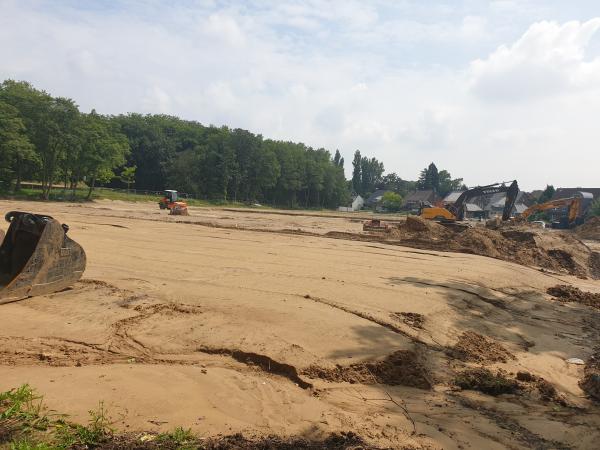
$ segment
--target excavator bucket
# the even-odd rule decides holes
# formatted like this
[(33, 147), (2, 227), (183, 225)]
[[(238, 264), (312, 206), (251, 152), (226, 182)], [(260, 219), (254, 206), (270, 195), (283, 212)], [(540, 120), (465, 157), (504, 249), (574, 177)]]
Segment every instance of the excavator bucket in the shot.
[(0, 246), (0, 304), (15, 301), (32, 296), (49, 294), (67, 288), (82, 277), (86, 264), (86, 256), (82, 247), (67, 236), (68, 226), (62, 225), (52, 217), (23, 212), (11, 211), (4, 216), (10, 224)]

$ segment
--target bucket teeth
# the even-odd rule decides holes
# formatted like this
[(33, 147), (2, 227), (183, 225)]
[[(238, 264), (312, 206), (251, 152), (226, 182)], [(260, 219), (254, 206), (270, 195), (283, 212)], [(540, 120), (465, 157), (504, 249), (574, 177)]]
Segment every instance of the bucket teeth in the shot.
[(82, 277), (86, 265), (86, 256), (82, 247), (76, 242), (67, 236), (68, 227), (62, 225), (53, 217), (23, 212), (11, 211), (5, 216), (10, 225), (0, 247), (0, 304), (18, 300), (32, 296), (49, 294), (67, 288)]

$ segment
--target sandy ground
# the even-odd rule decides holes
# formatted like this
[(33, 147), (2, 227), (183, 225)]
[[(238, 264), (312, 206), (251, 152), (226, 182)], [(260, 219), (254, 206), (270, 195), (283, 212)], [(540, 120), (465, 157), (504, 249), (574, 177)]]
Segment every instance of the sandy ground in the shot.
[[(588, 358), (600, 337), (600, 312), (578, 304), (557, 302), (545, 293), (547, 288), (563, 282), (591, 292), (600, 292), (600, 282), (548, 273), (491, 258), (321, 237), (328, 231), (359, 232), (362, 224), (354, 215), (329, 216), (249, 212), (214, 208), (191, 208), (191, 217), (169, 217), (152, 204), (103, 201), (85, 205), (0, 201), (1, 211), (24, 210), (50, 214), (70, 226), (70, 236), (85, 248), (89, 262), (83, 280), (70, 290), (1, 306), (0, 389), (5, 390), (27, 382), (43, 393), (50, 408), (87, 421), (87, 412), (103, 400), (120, 429), (157, 431), (187, 426), (204, 436), (233, 432), (313, 436), (334, 431), (354, 431), (374, 444), (396, 448), (596, 448), (600, 434), (600, 408), (585, 397), (578, 384), (583, 374), (582, 366), (566, 364), (565, 358)], [(553, 384), (563, 401), (543, 401), (533, 392), (493, 396), (457, 388), (451, 380), (463, 369), (482, 365), (511, 374), (525, 370)], [(459, 360), (450, 352), (465, 331), (473, 331), (502, 346), (508, 356), (503, 360)], [(390, 358), (396, 351), (409, 358), (405, 369), (418, 368), (414, 379), (385, 384), (365, 367)], [(332, 376), (360, 366), (364, 377), (353, 383)], [(422, 325), (410, 320), (406, 313), (421, 314)], [(306, 231), (312, 235), (293, 234), (290, 230)]]

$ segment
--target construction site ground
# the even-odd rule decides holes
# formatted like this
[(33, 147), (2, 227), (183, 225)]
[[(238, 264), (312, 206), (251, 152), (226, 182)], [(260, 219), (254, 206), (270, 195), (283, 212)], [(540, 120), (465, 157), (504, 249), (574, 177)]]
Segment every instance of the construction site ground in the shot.
[[(82, 280), (66, 291), (0, 306), (0, 391), (28, 383), (42, 393), (49, 408), (86, 422), (89, 411), (103, 401), (120, 432), (158, 432), (184, 426), (203, 436), (229, 434), (319, 437), (333, 432), (352, 431), (379, 448), (501, 449), (506, 448), (597, 448), (600, 437), (600, 405), (583, 381), (595, 368), (590, 363), (600, 341), (600, 310), (594, 306), (551, 296), (547, 289), (565, 284), (595, 295), (600, 293), (594, 270), (574, 273), (506, 261), (501, 258), (418, 248), (418, 238), (405, 247), (397, 239), (363, 234), (361, 215), (190, 207), (190, 216), (169, 216), (155, 204), (106, 201), (82, 204), (0, 201), (1, 211), (20, 210), (49, 214), (70, 226), (69, 235), (85, 248), (89, 264)], [(589, 364), (568, 363), (568, 358), (577, 358)]]

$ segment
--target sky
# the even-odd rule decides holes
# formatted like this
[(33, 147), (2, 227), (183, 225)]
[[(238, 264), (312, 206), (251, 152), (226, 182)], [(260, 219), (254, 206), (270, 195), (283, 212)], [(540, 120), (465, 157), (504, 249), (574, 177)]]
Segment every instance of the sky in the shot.
[(600, 1), (498, 0), (331, 0), (259, 0), (237, 1), (199, 0), (160, 1), (156, 0), (0, 0), (0, 79), (26, 80), (54, 95), (73, 98), (85, 113), (93, 108), (104, 115), (132, 112), (169, 114), (203, 123), (247, 129), (268, 138), (290, 140), (343, 153), (348, 176), (354, 151), (383, 160), (387, 173), (395, 172), (404, 179), (416, 179), (420, 170), (431, 162), (473, 185), (517, 179), (522, 189), (543, 189), (547, 183), (559, 187), (600, 187)]

